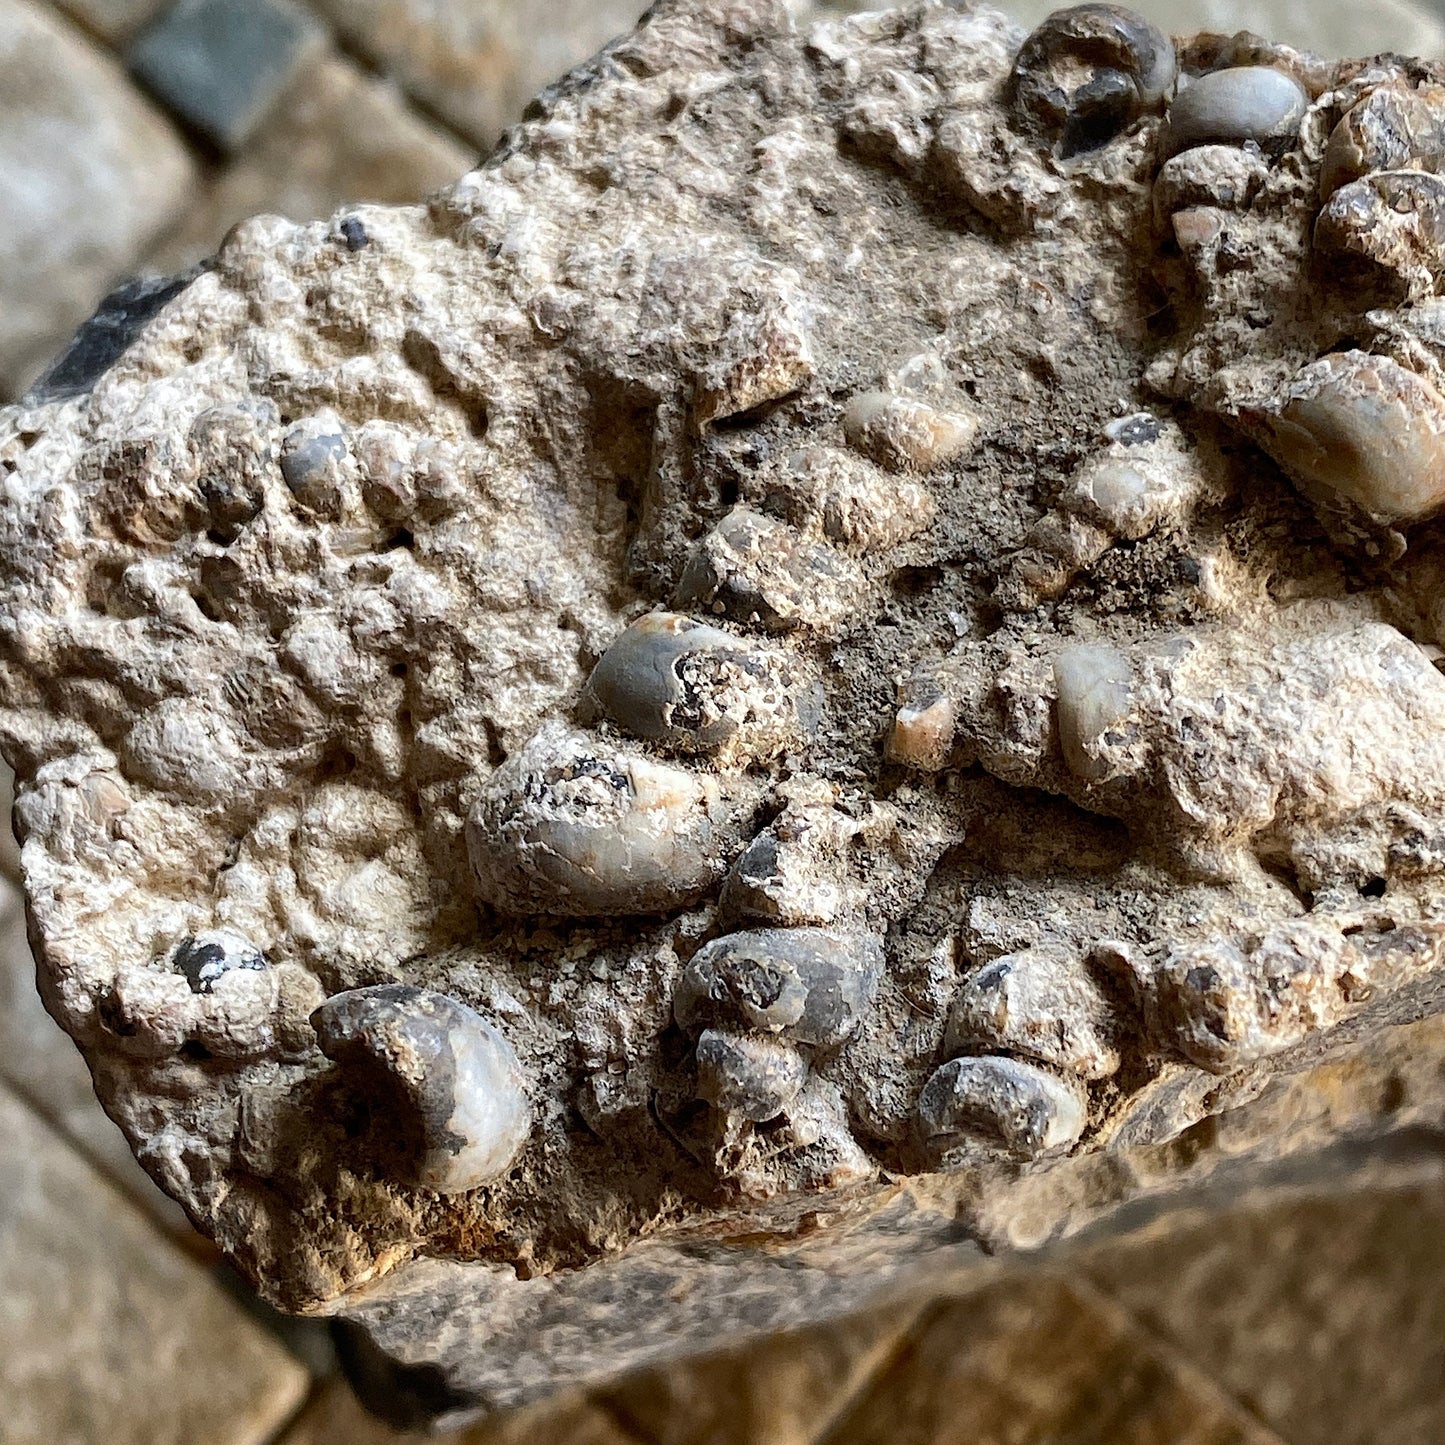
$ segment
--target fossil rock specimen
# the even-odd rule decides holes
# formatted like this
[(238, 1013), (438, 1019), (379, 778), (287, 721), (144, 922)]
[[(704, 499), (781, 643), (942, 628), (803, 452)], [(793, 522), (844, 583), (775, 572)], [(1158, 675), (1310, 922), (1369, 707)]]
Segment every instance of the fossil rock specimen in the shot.
[(775, 0), (665, 0), (635, 32), (543, 96), (489, 162), (420, 209), (359, 208), (324, 226), (251, 221), (94, 376), (0, 414), (0, 742), (17, 767), (25, 868), (46, 993), (144, 1162), (273, 1299), (294, 1310), (344, 1309), (407, 1336), (421, 1364), (442, 1335), (491, 1343), (455, 1398), (499, 1401), (580, 1375), (857, 1301), (893, 1258), (920, 1262), (1047, 1187), (1052, 1227), (1167, 1176), (1131, 1161), (1338, 1046), (1387, 1053), (1379, 1029), (1436, 1012), (1445, 996), (1445, 550), (1445, 324), (1439, 170), (1445, 68), (1393, 57), (1331, 64), (1245, 35), (1173, 42), (1118, 6), (1076, 6), (1027, 36), (996, 12), (931, 3), (798, 27)]

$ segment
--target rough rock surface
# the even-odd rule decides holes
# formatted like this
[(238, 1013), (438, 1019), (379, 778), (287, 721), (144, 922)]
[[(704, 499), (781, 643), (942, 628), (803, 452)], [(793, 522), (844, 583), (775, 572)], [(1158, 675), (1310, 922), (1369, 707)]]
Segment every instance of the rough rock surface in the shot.
[(413, 1364), (494, 1346), (443, 1405), (518, 1399), (549, 1384), (858, 1303), (871, 1285), (977, 1235), (1023, 1242), (1167, 1178), (1168, 1140), (1350, 1045), (1399, 1068), (1379, 1030), (1436, 1012), (1445, 996), (1445, 615), (1438, 607), (1445, 480), (1445, 319), (1439, 299), (1445, 67), (1395, 58), (1329, 63), (1246, 36), (1171, 42), (1129, 12), (1087, 5), (1025, 33), (996, 12), (931, 3), (801, 27), (773, 0), (673, 1), (542, 98), (484, 166), (419, 209), (354, 208), (328, 223), (247, 222), (80, 397), (46, 389), (0, 416), (0, 742), (17, 769), (25, 875), (48, 1005), (75, 1038), (142, 1161), (273, 1300), (295, 1310), (347, 1309), (410, 1343)]

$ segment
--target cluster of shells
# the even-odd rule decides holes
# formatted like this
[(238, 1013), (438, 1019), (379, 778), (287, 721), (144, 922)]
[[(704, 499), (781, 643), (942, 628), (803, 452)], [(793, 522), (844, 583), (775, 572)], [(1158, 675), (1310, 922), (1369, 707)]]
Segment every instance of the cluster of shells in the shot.
[[(815, 734), (825, 705), (807, 654), (786, 640), (823, 638), (847, 623), (851, 558), (910, 537), (933, 519), (927, 478), (977, 445), (979, 418), (896, 391), (857, 393), (838, 417), (841, 442), (882, 469), (870, 488), (808, 489), (812, 476), (849, 470), (822, 446), (791, 455), (785, 508), (735, 507), (692, 547), (671, 605), (633, 622), (596, 664), (578, 713), (592, 730), (552, 722), (490, 779), (467, 822), (471, 860), (483, 899), (507, 915), (636, 915), (676, 912), (718, 890), (719, 932), (693, 954), (673, 991), (672, 1016), (691, 1042), (698, 1096), (715, 1110), (726, 1135), (785, 1120), (806, 1144), (831, 1134), (830, 1183), (874, 1167), (849, 1137), (846, 1113), (812, 1066), (845, 1043), (876, 1002), (886, 945), (837, 861), (847, 852), (830, 798), (790, 799), (778, 823), (747, 841), (766, 786), (757, 774)], [(1372, 811), (1438, 805), (1445, 755), (1436, 720), (1442, 690), (1430, 656), (1391, 628), (1303, 608), (1262, 637), (1205, 628), (1125, 649), (1101, 639), (1036, 650), (1019, 680), (996, 642), (961, 646), (911, 675), (883, 746), (889, 763), (926, 775), (977, 762), (1006, 781), (1064, 794), (1153, 838), (1184, 878), (1232, 879), (1260, 863), (1262, 834), (1274, 834), (1298, 887), (1315, 896), (1347, 878), (1364, 887), (1396, 871), (1382, 844), (1344, 861), (1317, 837)], [(1047, 941), (997, 955), (970, 973), (949, 1002), (939, 1064), (918, 1095), (914, 1127), (936, 1156), (971, 1150), (1028, 1160), (1074, 1146), (1090, 1125), (1089, 1088), (1119, 1074), (1122, 1037), (1165, 1048), (1218, 1075), (1284, 1050), (1368, 1000), (1387, 972), (1348, 939), (1359, 928), (1351, 911), (1331, 921), (1283, 923), (1247, 943), (1176, 941), (1147, 964), (1122, 940)], [(1322, 65), (1248, 37), (1197, 41), (1182, 51), (1138, 14), (1092, 3), (1053, 14), (1019, 48), (1007, 88), (1016, 123), (1062, 162), (1100, 150), (1142, 118), (1159, 113), (1153, 219), (1189, 265), (1227, 241), (1228, 216), (1258, 197), (1323, 91)], [(1221, 405), (1322, 508), (1390, 528), (1427, 519), (1445, 503), (1445, 404), (1428, 377), (1386, 356), (1345, 349), (1308, 363), (1265, 406)], [(1321, 166), (1312, 246), (1322, 257), (1363, 257), (1401, 285), (1397, 306), (1431, 295), (1444, 263), (1445, 87), (1365, 74), (1342, 89)], [(1058, 598), (1111, 547), (1183, 527), (1210, 490), (1210, 459), (1166, 412), (1118, 416), (1000, 576), (995, 597), (1014, 614)], [(708, 421), (783, 399), (803, 378), (806, 343), (796, 336), (778, 361), (709, 401)], [(1373, 945), (1436, 957), (1438, 924), (1430, 920)], [(1219, 692), (1205, 721), (1179, 702), (1194, 672)], [(1210, 793), (1190, 795), (1172, 756), (1186, 739)], [(1000, 720), (1002, 696), (1019, 691), (1032, 718)], [(1332, 732), (1340, 749), (1369, 751), (1368, 767), (1329, 758)], [(1306, 714), (1291, 692), (1342, 699)]]
[[(1057, 12), (1026, 37), (1000, 15), (930, 3), (793, 30), (781, 4), (660, 5), (639, 35), (549, 98), (488, 165), (415, 215), (360, 211), (331, 229), (245, 226), (89, 402), (106, 424), (17, 410), (0, 433), (0, 469), (51, 556), (5, 537), (17, 621), (6, 626), (3, 712), (53, 1008), (84, 1042), (151, 1168), (290, 1303), (312, 1304), (423, 1247), (549, 1269), (691, 1214), (931, 1170), (1027, 1166), (1077, 1149), (1157, 1143), (1248, 1092), (1321, 1032), (1427, 980), (1445, 953), (1445, 615), (1437, 516), (1445, 497), (1445, 89), (1435, 69), (1391, 57), (1336, 66), (1247, 35), (1174, 41), (1125, 8), (1092, 3)], [(85, 505), (68, 512), (44, 479), (67, 470)], [(84, 436), (78, 462), (44, 428)], [(275, 1242), (301, 1217), (305, 1249)]]

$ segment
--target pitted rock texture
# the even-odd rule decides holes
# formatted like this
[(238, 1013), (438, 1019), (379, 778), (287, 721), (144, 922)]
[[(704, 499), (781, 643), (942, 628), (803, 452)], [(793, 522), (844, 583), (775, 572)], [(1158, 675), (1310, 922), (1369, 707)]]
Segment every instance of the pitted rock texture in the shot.
[(102, 1096), (149, 1169), (277, 1302), (317, 1310), (419, 1259), (524, 1281), (588, 1270), (629, 1245), (813, 1233), (887, 1207), (908, 1178), (950, 1218), (989, 1181), (1169, 1139), (1307, 1060), (1440, 1006), (1445, 978), (1445, 714), (1439, 511), (1445, 503), (1445, 240), (1436, 210), (1445, 67), (1396, 58), (1330, 63), (1247, 36), (1173, 40), (1116, 6), (1079, 6), (1026, 35), (997, 12), (932, 3), (801, 26), (773, 0), (664, 0), (635, 32), (546, 93), (485, 165), (419, 209), (353, 208), (326, 225), (255, 219), (149, 321), (87, 393), (0, 411), (0, 742), (17, 769), (24, 867), (48, 1004), (85, 1050)]

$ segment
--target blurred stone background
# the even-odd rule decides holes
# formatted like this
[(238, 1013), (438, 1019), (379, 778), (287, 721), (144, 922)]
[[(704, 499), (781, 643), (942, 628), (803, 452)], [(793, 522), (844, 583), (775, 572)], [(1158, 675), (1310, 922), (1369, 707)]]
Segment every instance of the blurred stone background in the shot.
[[(1124, 1237), (1074, 1245), (1025, 1268), (984, 1262), (945, 1299), (907, 1301), (824, 1330), (626, 1381), (595, 1397), (562, 1399), (467, 1433), (468, 1445), (1061, 1445), (1439, 1445), (1445, 1433), (1445, 1144), (1426, 1137), (1358, 1159), (1329, 1155), (1308, 1175), (1164, 1216)], [(111, 285), (141, 272), (176, 270), (211, 252), (233, 222), (262, 210), (319, 219), (346, 201), (411, 202), (470, 168), (537, 89), (632, 23), (640, 0), (129, 0), (0, 0), (0, 402), (17, 398)], [(18, 853), (0, 825), (0, 1443), (11, 1445), (371, 1445), (414, 1439), (367, 1416), (342, 1378), (326, 1326), (279, 1319), (255, 1303), (144, 1174), (93, 1097), (84, 1064), (41, 1007), (25, 933)], [(1445, 0), (1139, 0), (1137, 7), (1173, 31), (1250, 29), (1328, 54), (1397, 51), (1445, 57)], [(1275, 1123), (1327, 1108), (1344, 1075), (1282, 1104)], [(1053, 7), (1045, 0), (1013, 0), (1011, 8), (1030, 25)]]

